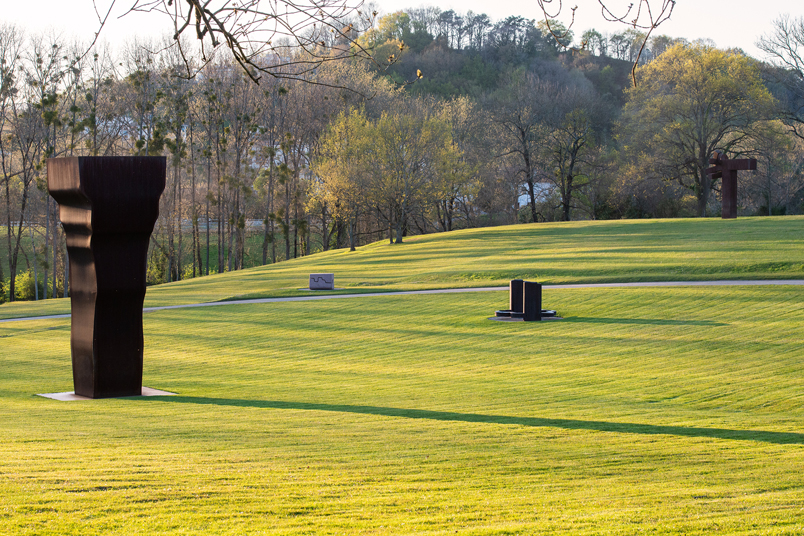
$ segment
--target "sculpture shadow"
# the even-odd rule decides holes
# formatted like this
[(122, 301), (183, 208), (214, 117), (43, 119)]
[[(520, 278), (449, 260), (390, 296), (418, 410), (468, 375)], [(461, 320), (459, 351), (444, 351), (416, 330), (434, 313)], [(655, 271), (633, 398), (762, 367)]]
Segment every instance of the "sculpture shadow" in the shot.
[(682, 320), (660, 319), (617, 318), (593, 317), (565, 317), (564, 322), (590, 323), (609, 324), (625, 324), (648, 325), (683, 326), (725, 327), (730, 324), (720, 322), (701, 320)]
[(804, 433), (777, 432), (758, 430), (738, 430), (719, 428), (709, 428), (597, 421), (492, 415), (369, 406), (259, 400), (175, 396), (136, 398), (136, 400), (178, 403), (271, 409), (283, 409), (313, 411), (322, 411), (441, 421), (511, 425), (541, 428), (559, 428), (569, 430), (582, 430), (604, 432), (649, 435), (667, 435), (687, 437), (760, 442), (776, 444), (804, 444)]

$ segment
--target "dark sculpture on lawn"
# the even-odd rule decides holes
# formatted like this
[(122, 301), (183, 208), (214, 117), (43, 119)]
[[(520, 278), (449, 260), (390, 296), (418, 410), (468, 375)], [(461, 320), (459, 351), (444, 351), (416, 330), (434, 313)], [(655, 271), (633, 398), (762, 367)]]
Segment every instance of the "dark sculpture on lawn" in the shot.
[(526, 281), (517, 279), (509, 281), (509, 309), (495, 311), (495, 318), (499, 319), (529, 321), (540, 321), (546, 318), (558, 318), (556, 311), (542, 309), (542, 285), (536, 282)]
[(757, 160), (752, 158), (750, 159), (728, 159), (724, 153), (717, 151), (709, 161), (714, 166), (707, 169), (707, 174), (711, 175), (712, 180), (721, 178), (722, 216), (723, 219), (732, 219), (737, 217), (737, 170), (757, 170)]
[(101, 398), (140, 395), (142, 391), (143, 347), (142, 307), (144, 302), (147, 255), (150, 237), (159, 212), (159, 199), (165, 187), (166, 161), (165, 157), (74, 157), (48, 159), (48, 188), (51, 195), (59, 204), (59, 215), (66, 234), (70, 273), (71, 317), (71, 349), (75, 394), (91, 398)]

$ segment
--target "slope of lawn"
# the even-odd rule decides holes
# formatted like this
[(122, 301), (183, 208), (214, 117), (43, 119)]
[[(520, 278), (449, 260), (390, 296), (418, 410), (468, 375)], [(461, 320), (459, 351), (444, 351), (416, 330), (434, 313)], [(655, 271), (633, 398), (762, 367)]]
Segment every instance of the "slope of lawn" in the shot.
[[(586, 221), (562, 223), (547, 223), (473, 229), (407, 238), (406, 243), (396, 245), (380, 242), (359, 248), (354, 252), (335, 250), (272, 265), (156, 286), (148, 289), (146, 307), (249, 298), (301, 295), (311, 272), (335, 272), (337, 287), (348, 293), (439, 288), (506, 285), (510, 279), (523, 278), (549, 284), (633, 281), (672, 281), (730, 279), (804, 279), (804, 216), (766, 218)], [(70, 312), (68, 300), (50, 300), (43, 304), (22, 303), (0, 305), (0, 319)]]
[[(0, 430), (0, 534), (38, 535), (323, 534), (804, 534), (804, 287), (706, 287), (545, 290), (545, 303), (567, 318), (557, 322), (505, 323), (485, 319), (507, 302), (506, 292), (436, 295), (380, 296), (361, 299), (243, 305), (157, 311), (145, 316), (145, 385), (178, 393), (173, 396), (64, 403), (33, 396), (37, 393), (71, 390), (68, 320), (37, 320), (0, 324)], [(718, 261), (701, 250), (691, 272), (711, 277), (707, 267), (765, 265), (753, 248), (746, 258)], [(442, 272), (469, 273), (483, 265), (444, 267)], [(556, 278), (562, 282), (582, 275), (581, 265)], [(577, 248), (602, 247), (578, 238)], [(632, 270), (630, 278), (656, 275)]]

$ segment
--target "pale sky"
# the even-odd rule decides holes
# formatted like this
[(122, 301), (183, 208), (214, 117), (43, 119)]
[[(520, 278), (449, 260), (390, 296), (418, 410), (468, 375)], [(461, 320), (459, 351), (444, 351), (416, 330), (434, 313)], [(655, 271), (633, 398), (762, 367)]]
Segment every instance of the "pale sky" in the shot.
[[(772, 20), (785, 13), (795, 17), (804, 16), (804, 6), (800, 0), (678, 0), (671, 19), (660, 26), (656, 32), (686, 39), (712, 38), (719, 47), (739, 47), (755, 57), (762, 58), (762, 53), (753, 45), (760, 35), (770, 32)], [(52, 31), (90, 41), (98, 26), (92, 0), (40, 0), (34, 1), (5, 0), (0, 15), (0, 21), (14, 23), (31, 31)], [(487, 14), (495, 21), (511, 15), (518, 15), (528, 18), (540, 18), (541, 14), (535, 0), (494, 0), (490, 2), (478, 0), (436, 0), (423, 2), (416, 0), (375, 0), (381, 11), (387, 13), (406, 8), (432, 5), (462, 13), (469, 11)], [(116, 46), (136, 36), (155, 37), (170, 31), (168, 18), (158, 15), (131, 14), (119, 19), (134, 0), (117, 0), (112, 16), (101, 34), (102, 38)], [(623, 25), (608, 25), (603, 21), (597, 0), (571, 0), (563, 6), (568, 15), (559, 17), (565, 23), (569, 22), (569, 7), (578, 5), (574, 28), (576, 35), (592, 27), (600, 31), (613, 33), (623, 29)], [(632, 0), (606, 0), (612, 10), (625, 9)], [(112, 0), (97, 0), (99, 9), (108, 9)], [(661, 0), (651, 0), (651, 4), (658, 5)]]

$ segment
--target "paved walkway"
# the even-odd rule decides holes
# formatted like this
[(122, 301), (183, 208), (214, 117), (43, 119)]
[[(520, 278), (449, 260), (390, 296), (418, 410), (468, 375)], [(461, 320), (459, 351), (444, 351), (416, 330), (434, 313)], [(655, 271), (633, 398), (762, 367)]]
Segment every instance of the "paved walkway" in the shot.
[[(214, 302), (143, 308), (143, 312), (148, 312), (175, 309), (250, 304), (257, 304), (281, 302), (310, 301), (328, 299), (361, 298), (425, 294), (441, 294), (498, 291), (508, 290), (507, 285), (497, 287), (485, 287), (388, 292), (326, 295), (316, 295), (276, 298), (268, 298)], [(635, 287), (711, 286), (777, 286), (781, 285), (790, 286), (804, 286), (804, 280), (721, 280), (719, 281), (688, 281), (666, 282), (637, 282), (551, 285), (544, 285), (542, 289), (612, 288)], [(0, 320), (0, 323), (33, 320), (57, 319), (70, 318), (70, 314), (17, 318)]]

